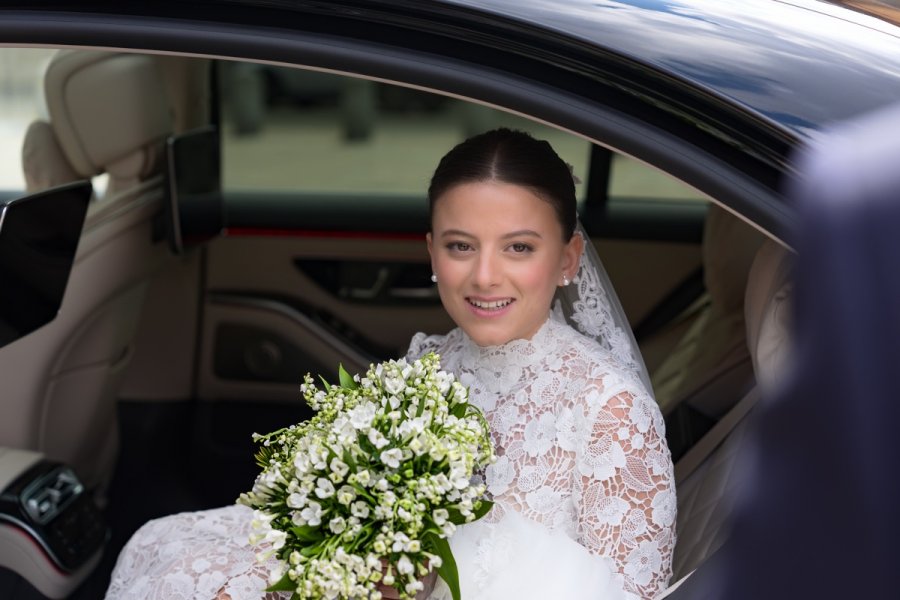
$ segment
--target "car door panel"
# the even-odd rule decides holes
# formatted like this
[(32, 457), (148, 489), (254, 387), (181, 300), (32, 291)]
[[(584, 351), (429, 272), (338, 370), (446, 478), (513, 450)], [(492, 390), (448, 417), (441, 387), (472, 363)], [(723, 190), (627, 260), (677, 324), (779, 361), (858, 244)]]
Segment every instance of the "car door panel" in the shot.
[(372, 361), (402, 356), (415, 331), (447, 332), (452, 326), (429, 280), (430, 270), (424, 240), (400, 236), (394, 239), (374, 233), (369, 239), (360, 234), (337, 236), (332, 232), (298, 232), (294, 235), (265, 236), (259, 230), (253, 235), (227, 236), (212, 243), (208, 249), (198, 394), (202, 399), (258, 399), (295, 401), (302, 376), (308, 371), (332, 378), (338, 363), (343, 363), (348, 370), (360, 372)]

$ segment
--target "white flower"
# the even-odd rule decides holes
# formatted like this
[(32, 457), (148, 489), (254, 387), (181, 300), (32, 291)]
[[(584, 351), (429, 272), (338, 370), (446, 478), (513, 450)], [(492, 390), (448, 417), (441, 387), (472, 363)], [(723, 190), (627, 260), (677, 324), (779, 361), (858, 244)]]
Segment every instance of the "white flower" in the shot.
[(549, 412), (545, 412), (539, 417), (528, 422), (525, 428), (523, 448), (531, 456), (537, 456), (546, 452), (551, 448), (556, 437), (556, 420), (554, 415)]
[(294, 458), (294, 465), (297, 471), (300, 476), (303, 474), (308, 472), (312, 466), (312, 462), (307, 454), (303, 452), (298, 452)]
[(397, 448), (393, 448), (381, 452), (380, 457), (381, 462), (393, 469), (399, 468), (401, 459), (403, 458), (403, 454), (401, 450)]
[(278, 550), (283, 547), (285, 543), (287, 538), (287, 534), (281, 530), (272, 529), (266, 534), (265, 541), (269, 542), (274, 550)]
[(368, 517), (370, 513), (370, 509), (366, 503), (362, 501), (356, 501), (351, 506), (351, 514), (355, 517), (360, 519), (364, 519)]
[(412, 563), (408, 557), (404, 553), (400, 558), (397, 564), (397, 568), (398, 572), (404, 575), (408, 575), (414, 573), (414, 567)]
[(402, 379), (393, 377), (389, 377), (384, 379), (384, 387), (387, 392), (393, 395), (397, 395), (404, 391), (406, 387), (405, 383)]
[(369, 471), (364, 469), (356, 473), (351, 475), (350, 478), (351, 483), (358, 483), (364, 487), (368, 487), (368, 486), (371, 481), (371, 475)]
[(332, 532), (336, 534), (341, 534), (346, 528), (346, 521), (340, 517), (336, 517), (331, 519), (329, 523), (329, 527)]
[(315, 494), (321, 499), (329, 498), (335, 494), (335, 488), (331, 481), (325, 478), (319, 478), (316, 483)]
[(434, 509), (432, 516), (434, 521), (436, 525), (440, 526), (447, 522), (449, 518), (449, 512), (445, 509), (439, 509)]
[(393, 552), (401, 552), (406, 550), (406, 547), (409, 541), (409, 537), (405, 533), (401, 532), (396, 532), (393, 537), (394, 540), (391, 548)]
[(369, 402), (365, 402), (352, 409), (349, 414), (350, 422), (355, 429), (363, 431), (367, 430), (370, 426), (376, 415), (376, 407), (374, 403)]
[(301, 511), (301, 517), (309, 526), (316, 527), (321, 524), (321, 519), (323, 512), (321, 505), (316, 502), (310, 502), (308, 506)]
[(424, 589), (424, 583), (419, 580), (415, 580), (406, 584), (405, 589), (406, 593), (414, 597), (416, 593)]
[(452, 466), (450, 471), (449, 478), (451, 484), (455, 489), (460, 490), (468, 488), (470, 484), (470, 480), (464, 464), (459, 464), (457, 463)]
[(381, 432), (375, 429), (371, 429), (368, 434), (368, 438), (371, 443), (378, 449), (380, 449), (387, 445), (389, 442)]
[(349, 466), (342, 461), (337, 458), (333, 458), (330, 464), (330, 468), (332, 473), (339, 478), (338, 481), (342, 480), (346, 476), (349, 471)]
[(356, 497), (356, 492), (351, 486), (345, 485), (338, 490), (337, 495), (337, 499), (339, 503), (346, 506), (351, 504)]
[(299, 491), (301, 492), (296, 492), (289, 495), (286, 501), (287, 506), (295, 509), (299, 509), (303, 507), (306, 503), (308, 496), (307, 492), (303, 491)]

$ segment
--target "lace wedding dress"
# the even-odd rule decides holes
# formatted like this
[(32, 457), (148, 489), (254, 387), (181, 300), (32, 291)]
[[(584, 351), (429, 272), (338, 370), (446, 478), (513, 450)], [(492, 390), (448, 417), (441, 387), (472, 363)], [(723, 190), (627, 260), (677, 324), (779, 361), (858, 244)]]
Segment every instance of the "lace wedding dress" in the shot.
[[(462, 594), (467, 600), (574, 598), (605, 600), (653, 597), (666, 587), (671, 571), (676, 509), (672, 461), (664, 440), (664, 425), (660, 411), (634, 370), (624, 367), (615, 355), (560, 321), (550, 318), (531, 340), (517, 340), (499, 347), (479, 348), (458, 328), (445, 336), (414, 336), (408, 356), (414, 359), (433, 349), (442, 356), (442, 369), (453, 371), (470, 390), (472, 400), (486, 412), (499, 458), (483, 475), (496, 506), (482, 521), (461, 527), (451, 541), (460, 571)], [(289, 596), (265, 593), (267, 566), (256, 561), (256, 550), (247, 545), (252, 511), (239, 505), (197, 513), (184, 513), (149, 522), (132, 537), (119, 558), (107, 596), (109, 600), (131, 598), (256, 600)], [(440, 580), (431, 598), (441, 600), (451, 596)]]

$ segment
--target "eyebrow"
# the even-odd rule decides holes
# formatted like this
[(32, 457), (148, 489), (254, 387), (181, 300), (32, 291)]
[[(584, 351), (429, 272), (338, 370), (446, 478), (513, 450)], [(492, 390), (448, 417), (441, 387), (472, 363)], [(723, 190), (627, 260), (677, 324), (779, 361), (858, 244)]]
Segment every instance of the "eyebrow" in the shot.
[[(528, 229), (522, 229), (504, 234), (501, 239), (508, 239), (518, 237), (535, 237), (541, 239), (542, 237), (538, 232)], [(462, 230), (454, 229), (450, 229), (442, 232), (440, 237), (458, 236), (472, 238), (476, 237)]]

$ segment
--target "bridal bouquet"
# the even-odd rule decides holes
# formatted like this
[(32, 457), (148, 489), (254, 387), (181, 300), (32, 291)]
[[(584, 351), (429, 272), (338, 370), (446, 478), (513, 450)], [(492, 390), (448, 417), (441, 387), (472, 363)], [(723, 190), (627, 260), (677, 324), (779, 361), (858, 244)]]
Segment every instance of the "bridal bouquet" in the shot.
[(401, 598), (413, 598), (424, 586), (420, 579), (434, 568), (447, 584), (455, 600), (459, 600), (458, 574), (448, 541), (458, 524), (476, 520), (488, 512), (492, 503), (484, 499), (485, 485), (472, 481), (475, 472), (495, 460), (488, 426), (482, 413), (468, 402), (468, 391), (450, 374), (440, 370), (439, 357), (432, 353), (411, 363), (401, 360), (372, 365), (364, 377), (351, 377), (341, 366), (338, 385), (317, 386), (308, 374), (300, 390), (316, 413), (309, 421), (254, 438), (262, 446), (256, 457), (262, 470), (250, 492), (242, 494), (238, 502), (255, 509), (253, 544), (267, 542), (269, 549), (258, 557), (265, 562), (274, 554), (281, 562), (270, 574), (270, 591), (291, 591), (293, 599), (322, 598), (381, 598), (379, 583), (396, 588)]

